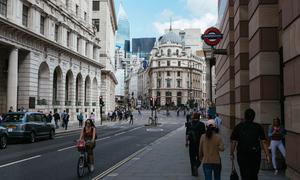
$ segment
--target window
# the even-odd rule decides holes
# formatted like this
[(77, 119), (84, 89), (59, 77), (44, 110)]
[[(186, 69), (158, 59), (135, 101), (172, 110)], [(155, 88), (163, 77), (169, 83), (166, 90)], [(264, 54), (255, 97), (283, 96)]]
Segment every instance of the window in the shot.
[(22, 20), (22, 24), (27, 27), (28, 25), (28, 16), (29, 8), (27, 6), (23, 5)]
[(93, 11), (99, 11), (100, 9), (100, 2), (98, 1), (93, 1)]
[(170, 61), (167, 61), (167, 66), (170, 66)]
[(161, 55), (163, 55), (163, 50), (161, 50)]
[(161, 80), (159, 78), (157, 81), (157, 88), (160, 88), (161, 86)]
[(181, 61), (178, 61), (178, 65), (180, 68), (181, 64)]
[(84, 18), (85, 22), (87, 19), (87, 14), (88, 13), (84, 12)]
[(167, 79), (166, 81), (168, 89), (169, 88), (171, 87), (171, 79)]
[(93, 25), (97, 30), (97, 32), (99, 32), (100, 26), (100, 20), (98, 19), (92, 19), (92, 23)]
[(181, 86), (181, 80), (177, 80), (177, 87), (180, 88)]
[(44, 30), (45, 22), (45, 18), (46, 17), (42, 16), (40, 18), (40, 34), (44, 35)]
[(172, 56), (171, 55), (171, 49), (168, 49), (167, 54), (168, 57)]
[(85, 50), (85, 54), (87, 57), (88, 51), (88, 42), (86, 42)]
[(93, 50), (93, 59), (96, 59), (96, 51), (97, 49), (94, 45)]
[(76, 16), (78, 16), (79, 12), (79, 7), (76, 3)]
[(170, 71), (167, 71), (167, 76), (170, 76)]
[(158, 72), (158, 77), (161, 77), (161, 72)]
[(162, 66), (161, 65), (160, 61), (158, 61), (158, 67)]
[(67, 47), (71, 46), (70, 45), (70, 38), (71, 32), (69, 31), (67, 31)]
[(177, 48), (176, 53), (177, 57), (179, 54), (179, 50)]
[(178, 78), (179, 77), (180, 77), (181, 74), (179, 70), (177, 73)]
[(58, 24), (55, 24), (55, 38), (54, 36), (56, 43), (58, 40), (58, 31), (59, 27)]
[(77, 52), (79, 52), (80, 44), (80, 37), (77, 37)]
[(66, 7), (69, 8), (69, 0), (66, 0), (65, 3), (66, 3)]
[(0, 0), (0, 15), (6, 16), (7, 14), (7, 0)]

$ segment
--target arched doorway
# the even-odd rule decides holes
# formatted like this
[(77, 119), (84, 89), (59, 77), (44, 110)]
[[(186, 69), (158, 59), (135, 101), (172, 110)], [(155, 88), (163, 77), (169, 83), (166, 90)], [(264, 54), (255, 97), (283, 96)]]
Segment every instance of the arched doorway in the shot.
[(86, 106), (90, 106), (91, 98), (91, 81), (89, 76), (88, 75), (85, 79), (85, 83), (84, 98), (84, 105)]
[(177, 106), (180, 106), (182, 103), (182, 93), (181, 92), (177, 92)]
[(71, 106), (72, 104), (72, 100), (71, 102), (73, 95), (73, 74), (71, 70), (69, 70), (66, 75), (65, 88), (65, 105), (67, 106)]
[(53, 105), (61, 105), (61, 102), (60, 102), (62, 98), (63, 93), (62, 82), (62, 71), (60, 67), (58, 66), (57, 66), (54, 71), (53, 78)]
[(48, 66), (46, 62), (42, 62), (44, 63), (41, 63), (40, 68), (39, 66), (38, 76), (37, 99), (37, 105), (47, 105), (49, 102), (50, 91), (49, 87), (50, 83), (50, 71)]
[(81, 74), (79, 73), (76, 78), (76, 98), (75, 96), (76, 104), (74, 105), (79, 106), (84, 105), (82, 104), (84, 99), (83, 98), (84, 94), (83, 93), (83, 79)]

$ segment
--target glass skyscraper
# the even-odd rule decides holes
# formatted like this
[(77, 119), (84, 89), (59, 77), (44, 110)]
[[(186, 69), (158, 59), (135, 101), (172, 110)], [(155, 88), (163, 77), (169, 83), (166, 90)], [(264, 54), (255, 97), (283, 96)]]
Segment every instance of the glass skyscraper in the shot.
[(126, 40), (130, 41), (130, 25), (127, 14), (126, 13), (124, 9), (122, 1), (121, 1), (119, 6), (118, 19), (118, 28), (116, 36), (116, 46), (121, 49), (124, 49), (125, 47), (125, 42)]

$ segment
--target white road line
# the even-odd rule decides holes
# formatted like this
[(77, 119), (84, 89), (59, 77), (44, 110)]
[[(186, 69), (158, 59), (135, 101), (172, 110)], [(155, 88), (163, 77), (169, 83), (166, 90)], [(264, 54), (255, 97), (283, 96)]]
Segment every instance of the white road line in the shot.
[(127, 132), (122, 132), (120, 133), (114, 134), (114, 136), (122, 135), (123, 134)]
[(109, 137), (105, 137), (100, 139), (95, 140), (98, 141), (103, 140), (111, 138), (111, 136), (107, 136)]
[(132, 159), (133, 158), (142, 152), (147, 148), (145, 147), (143, 148), (129, 156), (123, 160), (113, 166), (92, 179), (93, 180), (98, 180), (106, 176), (121, 166)]
[(1, 168), (13, 165), (19, 163), (30, 160), (35, 159), (41, 157), (41, 155), (36, 155), (38, 156), (35, 156), (24, 159), (9, 163), (2, 165), (0, 165), (0, 169)]
[(59, 152), (70, 149), (76, 147), (75, 145), (73, 146), (72, 146), (64, 148), (57, 150)]

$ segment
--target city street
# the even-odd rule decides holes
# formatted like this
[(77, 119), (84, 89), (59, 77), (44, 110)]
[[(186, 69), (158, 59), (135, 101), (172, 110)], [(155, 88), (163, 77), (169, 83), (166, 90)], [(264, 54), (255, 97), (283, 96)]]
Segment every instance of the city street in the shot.
[[(79, 153), (74, 146), (74, 142), (79, 136), (79, 130), (67, 132), (57, 134), (55, 140), (41, 140), (33, 144), (19, 143), (10, 143), (7, 149), (0, 151), (0, 179), (12, 180), (19, 179), (25, 180), (38, 179), (77, 179), (76, 169)], [(97, 129), (98, 138), (97, 140), (97, 144), (94, 150), (95, 158), (95, 172), (86, 175), (83, 179), (90, 179), (102, 173), (124, 159), (148, 145), (157, 139), (182, 126), (185, 120), (182, 115), (181, 118), (167, 118), (163, 115), (159, 115), (159, 119), (164, 119), (159, 127), (144, 126), (150, 113), (148, 111), (147, 115), (139, 116), (135, 114), (135, 121), (133, 126), (129, 126), (128, 123), (118, 123), (113, 126), (102, 126)]]

